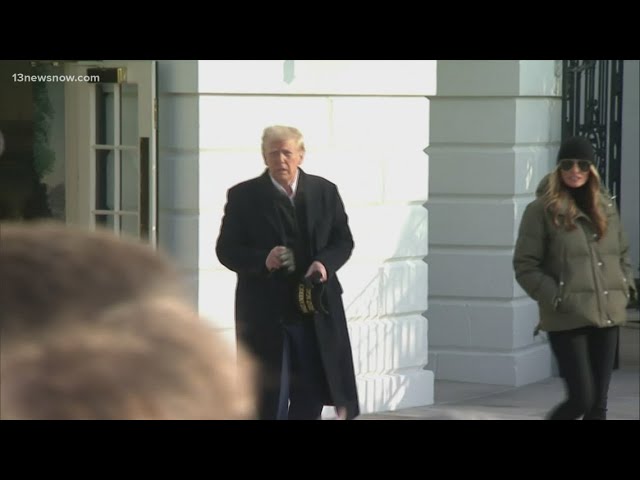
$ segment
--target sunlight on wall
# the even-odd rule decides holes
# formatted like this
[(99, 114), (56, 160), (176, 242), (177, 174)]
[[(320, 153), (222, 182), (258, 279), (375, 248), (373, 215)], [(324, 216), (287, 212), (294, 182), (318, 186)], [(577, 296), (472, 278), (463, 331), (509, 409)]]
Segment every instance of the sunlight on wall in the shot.
[[(294, 125), (304, 133), (307, 152), (302, 168), (309, 174), (321, 175), (337, 185), (344, 202), (354, 237), (355, 247), (352, 258), (338, 273), (342, 285), (363, 409), (367, 411), (396, 408), (400, 405), (423, 405), (432, 401), (433, 376), (422, 368), (427, 361), (427, 321), (423, 314), (427, 308), (428, 269), (424, 259), (428, 252), (428, 214), (423, 205), (428, 198), (428, 156), (423, 152), (428, 143), (429, 101), (423, 96), (408, 97), (322, 96), (201, 95), (199, 99), (200, 160), (199, 165), (199, 309), (222, 329), (232, 326), (235, 280), (218, 261), (214, 251), (228, 188), (239, 182), (260, 175), (265, 167), (260, 152), (261, 131), (270, 124)], [(312, 90), (374, 92), (400, 88), (416, 81), (415, 77), (399, 84), (393, 80), (411, 70), (435, 71), (435, 62), (398, 62), (399, 70), (394, 72), (394, 62), (360, 62), (356, 65), (326, 61), (296, 65), (293, 85), (305, 79), (305, 85)], [(262, 85), (263, 89), (272, 89), (275, 63), (230, 62), (201, 62), (200, 77), (205, 89), (222, 89), (219, 83), (235, 78), (231, 70), (246, 69), (240, 84), (246, 90), (257, 69), (268, 77)], [(436, 90), (434, 76), (421, 89)], [(214, 301), (210, 292), (223, 292)], [(214, 78), (222, 67), (230, 69)], [(371, 80), (369, 85), (362, 83), (362, 77)]]
[(534, 169), (532, 164), (530, 162), (527, 166), (525, 178), (525, 187), (527, 190), (531, 188), (531, 185), (533, 177), (533, 173)]
[(345, 95), (414, 95), (419, 96), (434, 95), (436, 91), (436, 61), (422, 60), (258, 60), (254, 61), (242, 60), (218, 60), (216, 61), (200, 61), (198, 71), (198, 85), (201, 93), (225, 94), (265, 94), (298, 95), (302, 94)]

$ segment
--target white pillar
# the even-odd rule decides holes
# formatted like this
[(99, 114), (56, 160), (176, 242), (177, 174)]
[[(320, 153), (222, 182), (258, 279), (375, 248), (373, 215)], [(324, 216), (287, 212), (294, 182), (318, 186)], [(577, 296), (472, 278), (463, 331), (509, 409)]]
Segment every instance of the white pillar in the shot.
[(427, 204), (430, 216), (429, 257), (430, 277), (429, 300), (429, 364), (437, 379), (519, 386), (544, 379), (551, 374), (551, 356), (547, 343), (540, 337), (532, 337), (537, 320), (537, 306), (515, 282), (512, 266), (513, 249), (522, 212), (532, 199), (539, 180), (552, 167), (560, 138), (561, 103), (560, 99), (561, 73), (560, 61), (475, 61), (438, 61), (438, 94), (431, 98), (431, 122), (429, 154), (431, 171), (430, 198)]
[(178, 60), (180, 61), (158, 61), (158, 231), (159, 247), (171, 255), (185, 280), (187, 292), (195, 305), (198, 305), (199, 246), (199, 187), (198, 183), (199, 161), (199, 142), (197, 125), (198, 117), (198, 61)]

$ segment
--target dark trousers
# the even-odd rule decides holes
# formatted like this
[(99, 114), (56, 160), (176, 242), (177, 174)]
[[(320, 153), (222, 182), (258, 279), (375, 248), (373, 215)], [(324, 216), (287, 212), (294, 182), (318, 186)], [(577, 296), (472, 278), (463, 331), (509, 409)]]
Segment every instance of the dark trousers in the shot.
[(324, 405), (327, 401), (328, 393), (328, 387), (316, 336), (313, 321), (285, 325), (284, 330), (284, 342), (280, 392), (277, 419), (302, 420), (310, 420), (319, 419)]
[(550, 412), (547, 418), (551, 420), (569, 420), (581, 417), (585, 420), (606, 420), (608, 390), (613, 369), (618, 339), (618, 327), (601, 328), (593, 327), (585, 327), (566, 331), (550, 332), (548, 335), (552, 350), (558, 363), (559, 372), (564, 382), (567, 393), (567, 398)]

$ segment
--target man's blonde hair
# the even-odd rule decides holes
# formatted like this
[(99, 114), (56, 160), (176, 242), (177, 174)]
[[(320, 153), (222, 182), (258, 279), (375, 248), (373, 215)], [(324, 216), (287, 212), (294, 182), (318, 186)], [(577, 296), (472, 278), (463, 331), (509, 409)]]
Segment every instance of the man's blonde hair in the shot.
[(305, 150), (304, 139), (302, 133), (295, 127), (279, 125), (273, 125), (275, 126), (270, 126), (264, 129), (262, 139), (262, 153), (265, 154), (266, 152), (267, 145), (275, 141), (295, 140), (297, 144), (298, 149), (304, 152)]

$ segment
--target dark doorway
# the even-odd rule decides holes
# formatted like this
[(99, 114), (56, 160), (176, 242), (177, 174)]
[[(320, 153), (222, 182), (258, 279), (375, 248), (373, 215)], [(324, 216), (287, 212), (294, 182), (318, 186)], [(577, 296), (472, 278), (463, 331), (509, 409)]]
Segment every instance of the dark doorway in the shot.
[(63, 73), (63, 67), (55, 62), (0, 61), (0, 127), (4, 142), (4, 151), (0, 157), (0, 220), (24, 220), (44, 218), (54, 218), (64, 221), (65, 216), (64, 125), (64, 82), (50, 81)]
[(603, 181), (615, 198), (619, 209), (621, 194), (620, 190), (622, 127), (623, 60), (563, 60), (563, 69), (562, 138), (574, 135), (584, 136), (590, 139), (595, 149), (598, 170)]

